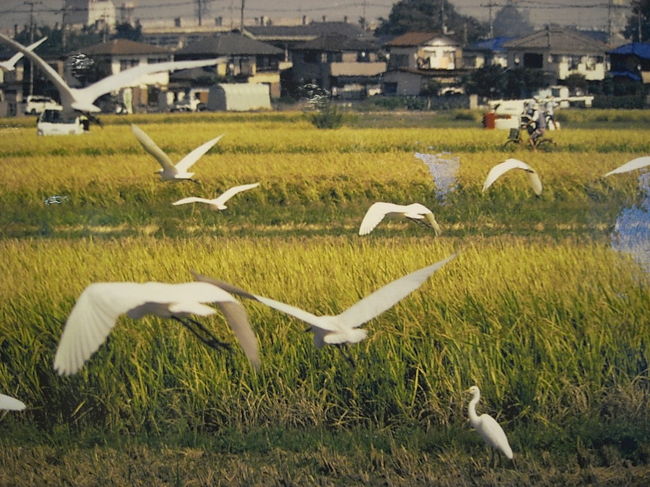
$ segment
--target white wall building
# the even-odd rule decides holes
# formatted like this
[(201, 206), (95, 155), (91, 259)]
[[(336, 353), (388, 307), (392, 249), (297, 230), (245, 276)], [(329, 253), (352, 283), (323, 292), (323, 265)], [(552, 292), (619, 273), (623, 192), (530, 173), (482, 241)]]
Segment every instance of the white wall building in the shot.
[(116, 9), (112, 0), (65, 0), (64, 5), (64, 24), (72, 27), (95, 26), (99, 28), (107, 27), (109, 30), (113, 29), (116, 23)]

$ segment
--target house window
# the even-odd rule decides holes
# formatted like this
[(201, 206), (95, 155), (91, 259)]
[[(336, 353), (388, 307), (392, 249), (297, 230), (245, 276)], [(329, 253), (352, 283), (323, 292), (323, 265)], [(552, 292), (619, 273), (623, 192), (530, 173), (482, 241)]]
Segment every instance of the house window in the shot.
[(409, 66), (409, 56), (405, 54), (397, 54), (395, 55), (391, 55), (390, 60), (390, 67), (392, 68), (407, 67)]
[(385, 82), (383, 87), (384, 89), (384, 94), (389, 95), (393, 95), (397, 93), (397, 82)]
[(147, 61), (148, 64), (153, 64), (160, 63), (168, 61), (168, 59), (163, 57), (154, 57), (152, 58), (148, 58)]
[(361, 51), (357, 52), (357, 62), (368, 62), (370, 61), (370, 57), (368, 52), (366, 51)]
[(317, 51), (305, 51), (303, 55), (303, 59), (305, 63), (312, 64), (319, 64), (320, 62), (320, 53)]
[(342, 62), (342, 54), (339, 52), (328, 52), (327, 55), (327, 62), (329, 63), (338, 62)]
[(596, 58), (592, 56), (587, 56), (585, 59), (585, 69), (589, 71), (594, 71), (596, 68)]
[(578, 70), (580, 62), (581, 62), (581, 56), (570, 56), (569, 63), (569, 69), (572, 70)]
[(120, 71), (124, 71), (125, 70), (139, 65), (139, 60), (137, 59), (121, 59), (120, 62)]
[(528, 68), (532, 68), (539, 69), (543, 68), (543, 55), (538, 53), (524, 53), (523, 57), (523, 61), (524, 67)]

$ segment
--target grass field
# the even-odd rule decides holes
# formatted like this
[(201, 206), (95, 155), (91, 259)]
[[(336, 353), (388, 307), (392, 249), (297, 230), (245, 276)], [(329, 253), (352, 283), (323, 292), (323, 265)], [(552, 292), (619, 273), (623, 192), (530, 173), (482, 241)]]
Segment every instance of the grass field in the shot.
[[(645, 197), (634, 173), (602, 178), (603, 174), (633, 158), (650, 154), (650, 135), (643, 112), (567, 112), (563, 130), (552, 134), (558, 147), (552, 153), (503, 152), (506, 133), (479, 129), (476, 114), (449, 114), (447, 127), (430, 116), (358, 114), (341, 130), (316, 130), (299, 113), (146, 115), (105, 118), (106, 126), (81, 136), (39, 138), (26, 121), (0, 120), (0, 245), (5, 278), (0, 284), (0, 392), (20, 398), (29, 408), (0, 419), (0, 485), (645, 485), (650, 477), (649, 278), (637, 259), (611, 248), (620, 211), (641, 205)], [(151, 318), (135, 321), (122, 317), (110, 337), (79, 374), (65, 379), (56, 375), (51, 365), (64, 322), (81, 290), (95, 281), (189, 281), (191, 269), (319, 314), (336, 314), (385, 283), (456, 252), (459, 256), (398, 305), (366, 324), (369, 338), (354, 346), (316, 348), (302, 323), (256, 303), (244, 302), (260, 342), (262, 368), (255, 374), (239, 348), (220, 354), (201, 345), (173, 322)], [(159, 167), (132, 136), (128, 123), (137, 123), (175, 160), (219, 133), (225, 137), (193, 167), (199, 182), (162, 183), (153, 172)], [(475, 383), (484, 393), (478, 409), (499, 419), (510, 439), (517, 462), (490, 467), (488, 449), (467, 422), (465, 389)], [(424, 227), (391, 217), (365, 238), (356, 234), (368, 205), (380, 200), (401, 203), (420, 202), (431, 208), (443, 230), (440, 238)], [(508, 173), (485, 193), (480, 192), (489, 168), (509, 157), (523, 159), (538, 171), (545, 188), (536, 198), (522, 174)], [(460, 161), (454, 188), (443, 198), (418, 153), (450, 153)], [(212, 197), (231, 186), (253, 182), (261, 186), (234, 197), (222, 213), (199, 205), (171, 206), (172, 201), (191, 195)], [(235, 342), (219, 313), (205, 321), (221, 340)]]

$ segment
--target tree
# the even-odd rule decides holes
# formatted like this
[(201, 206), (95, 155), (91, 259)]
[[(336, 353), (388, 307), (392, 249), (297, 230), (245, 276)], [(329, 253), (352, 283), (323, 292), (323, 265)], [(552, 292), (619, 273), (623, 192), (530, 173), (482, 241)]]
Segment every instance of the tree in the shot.
[(583, 74), (579, 73), (572, 73), (571, 75), (567, 76), (565, 80), (565, 84), (569, 89), (571, 94), (575, 94), (580, 89), (583, 93), (587, 92), (589, 84), (586, 78)]
[(493, 25), (494, 36), (497, 37), (505, 36), (510, 37), (519, 37), (530, 33), (534, 30), (533, 26), (529, 23), (527, 16), (523, 15), (512, 2), (512, 0), (510, 0), (509, 3), (502, 8), (496, 13)]
[(551, 81), (550, 76), (541, 70), (521, 67), (518, 68), (506, 70), (506, 81), (505, 96), (509, 98), (526, 98), (532, 96), (532, 94), (539, 89), (550, 85)]
[(134, 26), (127, 22), (116, 24), (115, 33), (112, 37), (114, 39), (126, 39), (138, 42), (142, 40), (142, 27), (140, 23), (136, 21), (136, 25)]
[(381, 23), (374, 35), (400, 35), (410, 31), (431, 32), (437, 32), (448, 33), (468, 42), (473, 42), (484, 36), (487, 32), (487, 25), (470, 16), (464, 16), (457, 13), (453, 5), (447, 0), (401, 0), (393, 5), (388, 19), (380, 18)]
[(486, 65), (474, 71), (468, 76), (464, 82), (465, 90), (468, 94), (472, 94), (493, 99), (502, 98), (506, 91), (507, 82), (505, 69), (498, 65)]
[(631, 40), (634, 42), (645, 42), (650, 41), (650, 0), (635, 0), (632, 4), (632, 11), (630, 16), (628, 17), (626, 26), (623, 33), (626, 38)]

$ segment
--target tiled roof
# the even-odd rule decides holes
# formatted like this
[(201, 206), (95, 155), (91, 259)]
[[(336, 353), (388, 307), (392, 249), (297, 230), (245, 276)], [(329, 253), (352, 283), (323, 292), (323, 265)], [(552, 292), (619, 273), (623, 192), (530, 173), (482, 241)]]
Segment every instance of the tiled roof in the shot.
[(330, 52), (353, 51), (369, 51), (377, 49), (377, 45), (371, 42), (338, 35), (329, 35), (327, 36), (319, 37), (313, 40), (305, 42), (295, 46), (293, 49), (298, 50), (314, 50)]
[(299, 39), (306, 40), (328, 35), (339, 35), (349, 37), (359, 37), (364, 35), (364, 31), (357, 25), (345, 22), (313, 22), (305, 25), (287, 26), (276, 26), (272, 25), (266, 26), (246, 26), (245, 29), (256, 38), (263, 39), (272, 39), (276, 40), (283, 39)]
[(393, 39), (385, 44), (387, 47), (410, 47), (419, 46), (434, 39), (439, 39), (447, 41), (451, 44), (457, 44), (452, 39), (438, 33), (426, 32), (408, 32)]
[(548, 49), (553, 52), (573, 54), (592, 53), (605, 53), (607, 46), (603, 43), (594, 39), (587, 35), (581, 34), (575, 30), (550, 28), (534, 32), (534, 33), (505, 43), (504, 47), (512, 49)]
[(126, 55), (149, 54), (171, 54), (171, 50), (164, 48), (148, 44), (133, 41), (125, 39), (114, 39), (107, 42), (93, 45), (79, 50), (88, 55)]
[(279, 55), (283, 54), (283, 50), (266, 43), (255, 40), (237, 33), (228, 33), (215, 36), (208, 37), (188, 45), (180, 50), (176, 51), (176, 55), (197, 55), (216, 56), (239, 55)]
[(650, 59), (650, 43), (630, 43), (620, 46), (613, 50), (609, 51), (609, 54), (622, 55), (635, 55), (643, 59)]

